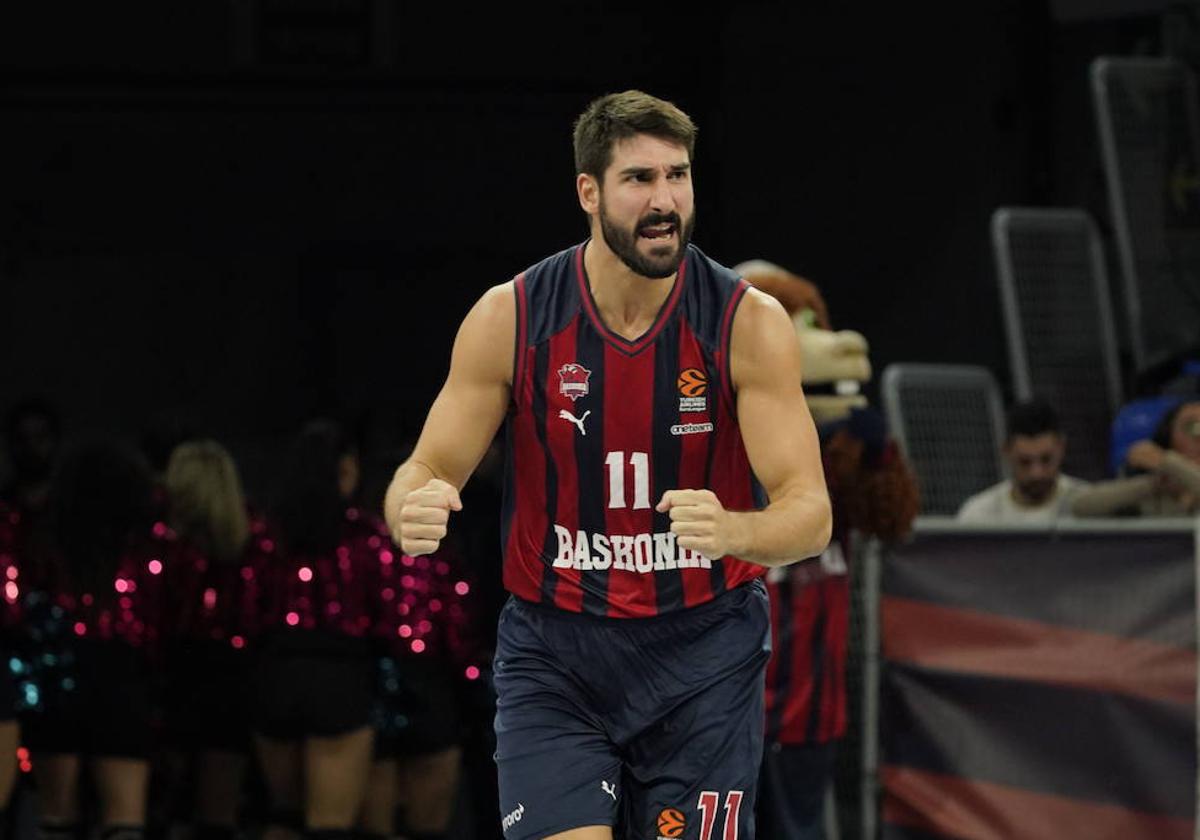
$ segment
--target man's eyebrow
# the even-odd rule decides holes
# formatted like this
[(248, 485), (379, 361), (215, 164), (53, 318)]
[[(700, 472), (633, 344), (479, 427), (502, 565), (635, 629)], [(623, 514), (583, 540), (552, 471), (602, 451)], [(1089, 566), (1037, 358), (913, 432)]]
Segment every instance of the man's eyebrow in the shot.
[[(623, 177), (633, 175), (646, 174), (654, 172), (656, 167), (645, 167), (633, 166), (621, 170), (619, 174)], [(669, 166), (672, 172), (682, 172), (687, 171), (691, 168), (691, 163), (683, 163)]]

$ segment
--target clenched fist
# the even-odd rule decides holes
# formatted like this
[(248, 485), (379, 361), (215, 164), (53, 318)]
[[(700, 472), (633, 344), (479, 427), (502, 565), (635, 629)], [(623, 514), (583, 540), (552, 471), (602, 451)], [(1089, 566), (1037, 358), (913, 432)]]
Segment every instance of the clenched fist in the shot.
[(737, 525), (735, 515), (725, 510), (715, 493), (707, 489), (699, 490), (682, 489), (666, 491), (655, 509), (661, 513), (670, 512), (671, 530), (676, 536), (676, 546), (698, 552), (710, 559), (715, 560), (732, 553)]
[(461, 511), (462, 505), (458, 490), (448, 482), (434, 478), (421, 487), (408, 493), (401, 506), (399, 519), (392, 533), (393, 538), (407, 556), (418, 556), (432, 553), (438, 549), (440, 542), (446, 535), (450, 511)]

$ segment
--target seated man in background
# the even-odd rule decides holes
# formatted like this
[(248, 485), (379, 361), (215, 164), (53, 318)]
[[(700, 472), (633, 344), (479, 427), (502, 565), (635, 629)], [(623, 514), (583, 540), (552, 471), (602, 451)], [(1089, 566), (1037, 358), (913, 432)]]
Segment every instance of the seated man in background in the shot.
[(1080, 480), (1060, 473), (1066, 445), (1056, 413), (1044, 400), (1037, 399), (1015, 405), (1009, 410), (1007, 436), (1003, 451), (1011, 477), (967, 499), (959, 509), (957, 517), (962, 522), (984, 525), (1003, 523), (1033, 524), (1052, 522), (1061, 515), (1069, 514), (1071, 497), (1086, 484)]

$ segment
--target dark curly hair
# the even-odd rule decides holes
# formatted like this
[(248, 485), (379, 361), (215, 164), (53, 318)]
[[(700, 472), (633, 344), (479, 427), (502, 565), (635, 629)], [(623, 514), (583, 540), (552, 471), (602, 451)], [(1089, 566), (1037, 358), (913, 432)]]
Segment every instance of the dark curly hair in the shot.
[(322, 554), (335, 550), (341, 539), (346, 503), (338, 487), (338, 470), (341, 457), (354, 452), (355, 447), (341, 425), (331, 420), (317, 420), (307, 424), (292, 442), (275, 511), (281, 529), (285, 550), (292, 554)]
[(53, 543), (77, 592), (106, 592), (122, 554), (135, 536), (148, 530), (154, 515), (154, 490), (149, 468), (132, 447), (108, 438), (94, 438), (70, 445), (64, 453), (52, 479), (48, 507)]

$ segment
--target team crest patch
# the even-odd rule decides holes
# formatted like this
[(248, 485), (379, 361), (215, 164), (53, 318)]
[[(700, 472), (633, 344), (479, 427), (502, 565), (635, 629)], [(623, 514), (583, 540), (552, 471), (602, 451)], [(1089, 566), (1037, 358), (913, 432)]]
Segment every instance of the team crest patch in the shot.
[(684, 815), (679, 809), (671, 808), (663, 808), (657, 818), (658, 840), (674, 840), (683, 836), (686, 824)]
[(588, 382), (592, 372), (577, 363), (569, 363), (563, 365), (558, 372), (560, 379), (560, 393), (573, 401), (585, 396), (589, 393), (589, 386)]
[(708, 386), (708, 380), (705, 372), (697, 368), (688, 368), (680, 372), (677, 381), (677, 387), (680, 395), (679, 412), (702, 412), (707, 410), (707, 401), (706, 394)]

